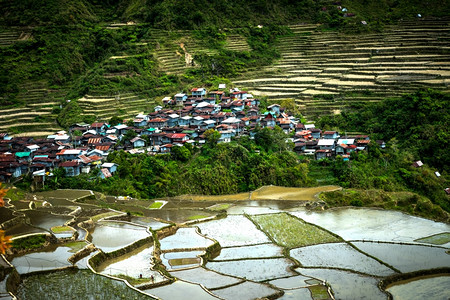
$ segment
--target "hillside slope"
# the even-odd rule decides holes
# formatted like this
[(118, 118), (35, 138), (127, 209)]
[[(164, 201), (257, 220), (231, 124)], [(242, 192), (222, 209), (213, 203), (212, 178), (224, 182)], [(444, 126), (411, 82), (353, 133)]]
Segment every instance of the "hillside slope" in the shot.
[[(273, 99), (294, 98), (304, 114), (312, 116), (342, 111), (352, 106), (428, 86), (445, 91), (448, 84), (448, 60), (449, 19), (436, 17), (449, 16), (449, 1), (377, 1), (377, 5), (362, 0), (344, 1), (295, 1), (283, 0), (219, 1), (91, 0), (59, 1), (0, 1), (0, 126), (0, 130), (16, 134), (46, 135), (77, 119), (89, 122), (114, 116), (129, 118), (135, 113), (151, 108), (161, 97), (194, 85), (210, 85), (218, 80), (234, 77), (234, 83), (240, 88), (248, 88), (257, 95), (267, 95)], [(69, 118), (62, 122), (61, 106), (78, 99), (76, 111), (83, 111), (78, 118)], [(110, 108), (117, 95), (125, 95), (123, 99), (133, 99)], [(314, 25), (292, 25), (289, 30), (269, 24), (304, 24), (304, 21)], [(354, 16), (346, 18), (338, 6), (347, 8)], [(368, 26), (361, 25), (360, 20), (367, 20)], [(257, 29), (256, 24), (264, 24), (262, 29)], [(416, 12), (424, 17), (417, 20)], [(395, 22), (399, 19), (405, 19), (399, 24)]]

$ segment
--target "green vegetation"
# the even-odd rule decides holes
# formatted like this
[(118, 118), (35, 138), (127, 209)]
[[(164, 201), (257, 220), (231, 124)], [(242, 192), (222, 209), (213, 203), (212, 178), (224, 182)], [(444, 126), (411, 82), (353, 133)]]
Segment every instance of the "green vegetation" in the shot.
[(66, 243), (64, 245), (65, 247), (69, 247), (71, 248), (70, 252), (75, 253), (82, 249), (87, 245), (86, 242), (82, 241), (76, 241), (72, 242)]
[(328, 289), (327, 286), (321, 285), (312, 285), (314, 286), (309, 286), (308, 289), (310, 290), (312, 298), (315, 300), (321, 300), (328, 299), (332, 299), (328, 293)]
[(23, 190), (16, 188), (9, 188), (7, 185), (8, 190), (6, 193), (5, 197), (11, 199), (11, 201), (16, 201), (24, 199), (25, 196), (25, 192)]
[(163, 202), (157, 201), (153, 203), (147, 208), (152, 209), (157, 209), (161, 208), (161, 207), (163, 204)]
[(307, 223), (299, 219), (284, 213), (276, 214), (260, 215), (248, 216), (254, 222), (279, 245), (289, 248), (293, 248), (323, 243), (339, 242), (341, 239), (318, 227)]
[(442, 245), (447, 243), (450, 242), (450, 232), (443, 232), (445, 233), (441, 233), (427, 237), (415, 240), (417, 242), (427, 243), (435, 245)]
[(54, 226), (56, 227), (52, 227), (51, 230), (54, 233), (73, 232), (73, 229), (71, 227), (67, 226)]
[(232, 206), (232, 204), (228, 204), (226, 203), (224, 204), (218, 204), (208, 208), (209, 210), (218, 211), (226, 210)]
[[(395, 191), (411, 191), (428, 198), (430, 201), (450, 213), (450, 206), (444, 190), (448, 185), (448, 174), (450, 161), (446, 151), (449, 147), (450, 135), (447, 125), (450, 119), (448, 104), (450, 100), (449, 95), (431, 90), (422, 90), (410, 95), (406, 95), (399, 99), (387, 99), (379, 103), (369, 105), (355, 112), (348, 112), (338, 116), (321, 118), (317, 123), (324, 128), (338, 128), (340, 132), (347, 131), (368, 132), (372, 139), (367, 151), (358, 154), (352, 153), (349, 163), (339, 158), (333, 161), (323, 161), (319, 163), (329, 167), (340, 185), (346, 188), (367, 189), (381, 189), (388, 192)], [(383, 139), (387, 141), (387, 148), (383, 150), (373, 141), (377, 139)], [(411, 164), (417, 160), (421, 160), (427, 164), (421, 167), (415, 167)], [(441, 173), (440, 177), (435, 176), (433, 167), (437, 168)], [(429, 209), (422, 208), (420, 215), (424, 215), (426, 211), (432, 211), (433, 207)], [(417, 208), (409, 207), (416, 213)]]
[(27, 250), (40, 248), (45, 244), (46, 240), (45, 235), (33, 235), (31, 236), (30, 236), (13, 240), (12, 247), (16, 249), (23, 250)]
[(280, 129), (275, 130), (280, 134), (272, 134), (264, 128), (261, 134), (256, 136), (254, 141), (244, 136), (231, 143), (226, 144), (222, 143), (218, 144), (210, 143), (200, 149), (185, 145), (170, 155), (149, 156), (145, 154), (134, 155), (121, 151), (110, 153), (107, 161), (119, 164), (116, 175), (108, 179), (92, 178), (92, 174), (84, 174), (74, 177), (55, 176), (47, 181), (47, 185), (52, 188), (90, 189), (113, 195), (126, 195), (138, 198), (150, 198), (172, 196), (186, 194), (221, 195), (250, 191), (264, 185), (276, 185), (297, 187), (311, 185), (307, 175), (308, 169), (306, 164), (299, 162), (298, 157), (291, 151), (285, 141), (285, 137)]
[(210, 216), (204, 215), (193, 215), (195, 216), (191, 216), (187, 219), (192, 220), (198, 220), (203, 219), (208, 217)]
[(450, 134), (448, 128), (450, 120), (450, 114), (448, 104), (450, 100), (450, 95), (429, 89), (425, 90), (420, 90), (413, 94), (404, 95), (400, 98), (386, 99), (378, 103), (369, 104), (353, 112), (345, 112), (340, 115), (323, 117), (317, 123), (322, 129), (337, 127), (342, 131), (367, 132), (374, 141), (378, 139), (388, 141), (395, 138), (392, 142), (397, 150), (407, 150), (415, 157), (432, 166), (448, 172), (450, 167), (450, 159), (447, 153), (450, 143)]

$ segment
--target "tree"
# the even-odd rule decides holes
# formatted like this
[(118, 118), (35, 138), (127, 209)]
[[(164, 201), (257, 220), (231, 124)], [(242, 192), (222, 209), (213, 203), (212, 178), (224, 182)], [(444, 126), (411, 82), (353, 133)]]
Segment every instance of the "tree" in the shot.
[(207, 142), (211, 147), (214, 147), (218, 142), (221, 136), (221, 135), (217, 130), (213, 129), (207, 129), (209, 130), (205, 131), (204, 135)]
[(115, 126), (120, 124), (123, 120), (119, 117), (118, 116), (114, 116), (110, 118), (109, 123), (111, 126)]
[(188, 149), (184, 146), (180, 147), (176, 146), (171, 148), (171, 155), (173, 159), (178, 160), (184, 162), (188, 161), (191, 157), (191, 153), (189, 149)]

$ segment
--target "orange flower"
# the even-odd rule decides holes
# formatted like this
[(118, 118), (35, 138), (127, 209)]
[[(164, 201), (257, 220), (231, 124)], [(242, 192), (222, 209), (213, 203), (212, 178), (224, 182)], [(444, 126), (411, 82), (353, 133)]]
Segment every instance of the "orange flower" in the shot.
[(1, 183), (0, 184), (0, 207), (3, 207), (5, 203), (4, 202), (3, 198), (6, 194), (8, 190), (9, 189), (6, 189), (2, 188)]
[(5, 236), (4, 233), (6, 233), (2, 230), (0, 230), (0, 254), (5, 254), (6, 250), (11, 247), (11, 242), (12, 244), (11, 237), (12, 236)]

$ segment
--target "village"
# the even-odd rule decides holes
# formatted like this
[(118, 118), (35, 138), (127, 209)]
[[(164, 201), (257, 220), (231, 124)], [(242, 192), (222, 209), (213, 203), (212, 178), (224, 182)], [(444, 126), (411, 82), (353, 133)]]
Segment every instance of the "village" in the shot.
[[(123, 150), (133, 154), (147, 153), (148, 155), (169, 154), (172, 148), (188, 143), (200, 147), (207, 142), (204, 133), (208, 130), (215, 130), (220, 133), (219, 143), (228, 143), (234, 138), (246, 135), (253, 139), (257, 130), (265, 127), (272, 128), (279, 126), (289, 137), (286, 142), (291, 142), (296, 153), (313, 157), (318, 160), (342, 155), (344, 160), (349, 160), (352, 151), (365, 151), (371, 139), (367, 135), (341, 136), (335, 131), (323, 131), (312, 124), (304, 124), (278, 104), (269, 105), (265, 111), (260, 110), (260, 101), (247, 92), (236, 88), (225, 92), (224, 87), (220, 90), (207, 92), (206, 88), (192, 88), (189, 94), (181, 93), (162, 99), (162, 104), (155, 107), (153, 112), (146, 114), (139, 114), (131, 121), (124, 120), (123, 124), (112, 126), (104, 122), (96, 122), (92, 124), (81, 123), (72, 125), (68, 132), (60, 131), (46, 138), (16, 137), (0, 132), (0, 180), (6, 182), (29, 173), (44, 180), (46, 176), (51, 176), (54, 169), (64, 168), (66, 176), (77, 176), (83, 173), (89, 173), (92, 169), (100, 168), (99, 177), (104, 178), (111, 177), (117, 170), (117, 164), (106, 162), (108, 154), (113, 151)], [(384, 141), (376, 141), (381, 148), (385, 147)]]

